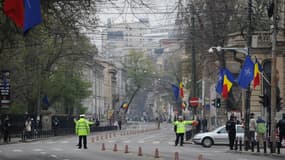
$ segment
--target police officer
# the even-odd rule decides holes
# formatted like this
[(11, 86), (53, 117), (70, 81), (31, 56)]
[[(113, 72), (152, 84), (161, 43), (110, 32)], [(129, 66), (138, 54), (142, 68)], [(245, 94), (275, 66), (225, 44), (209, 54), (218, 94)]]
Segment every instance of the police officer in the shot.
[(184, 121), (182, 116), (179, 116), (177, 121), (174, 121), (173, 123), (176, 127), (176, 136), (175, 145), (176, 147), (179, 141), (180, 138), (180, 146), (183, 146), (183, 143), (184, 135), (186, 131), (186, 125), (196, 125), (194, 126), (198, 125), (198, 122), (196, 121), (186, 121), (186, 120)]
[(74, 124), (76, 124), (75, 129), (76, 135), (80, 136), (79, 137), (79, 143), (78, 148), (81, 149), (82, 145), (82, 138), (83, 140), (84, 149), (87, 149), (87, 135), (91, 134), (90, 133), (90, 129), (89, 125), (90, 125), (89, 121), (85, 119), (85, 115), (83, 113), (81, 116), (80, 114), (80, 119)]
[(285, 113), (283, 113), (283, 119), (279, 120), (279, 122), (277, 124), (276, 128), (280, 129), (279, 130), (279, 136), (280, 144), (282, 144), (282, 140), (285, 139)]
[(230, 150), (233, 150), (234, 143), (236, 136), (236, 122), (234, 118), (234, 117), (233, 113), (230, 117), (230, 121), (229, 119), (226, 123), (226, 131), (228, 132), (229, 144)]

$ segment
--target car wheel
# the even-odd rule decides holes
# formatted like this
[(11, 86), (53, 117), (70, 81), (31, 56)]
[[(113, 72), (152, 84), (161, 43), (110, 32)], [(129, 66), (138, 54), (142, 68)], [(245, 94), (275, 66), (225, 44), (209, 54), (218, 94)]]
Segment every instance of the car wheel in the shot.
[(202, 144), (204, 147), (211, 147), (213, 144), (213, 140), (211, 138), (207, 137), (203, 139)]

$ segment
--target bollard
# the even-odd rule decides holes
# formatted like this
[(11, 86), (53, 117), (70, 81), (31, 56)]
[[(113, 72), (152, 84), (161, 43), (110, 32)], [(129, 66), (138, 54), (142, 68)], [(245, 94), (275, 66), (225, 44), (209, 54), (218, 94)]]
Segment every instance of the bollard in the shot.
[(94, 137), (91, 137), (91, 143), (94, 143), (95, 139), (94, 141)]
[(109, 137), (110, 138), (112, 138), (112, 134), (110, 132)]
[(123, 153), (129, 153), (128, 150), (128, 145), (125, 145), (125, 152)]
[(253, 140), (251, 143), (251, 151), (254, 152), (254, 148), (255, 142)]
[(280, 154), (280, 150), (281, 146), (282, 145), (280, 141), (278, 141), (277, 144), (277, 154)]
[(238, 137), (236, 137), (235, 142), (235, 150), (239, 149), (238, 148)]
[(138, 156), (142, 156), (142, 148), (140, 146), (138, 149)]
[(114, 147), (113, 151), (115, 152), (119, 151), (117, 149), (117, 144), (114, 144)]
[(99, 136), (96, 136), (96, 141), (99, 141)]
[(239, 143), (239, 150), (242, 151), (242, 138), (240, 138)]
[(248, 150), (249, 145), (248, 140), (245, 140), (245, 151), (249, 151)]
[(108, 134), (106, 132), (105, 137), (105, 139), (108, 139)]
[(274, 143), (270, 142), (269, 141), (270, 153), (273, 153), (273, 144)]
[(200, 154), (198, 157), (198, 160), (203, 160), (203, 155)]
[(101, 140), (103, 140), (104, 139), (102, 134), (101, 136)]
[(263, 143), (264, 149), (264, 153), (267, 153), (267, 145), (265, 140)]
[(174, 160), (179, 160), (179, 156), (178, 152), (175, 152), (174, 156)]
[(102, 143), (102, 149), (100, 150), (105, 151), (106, 150), (105, 147), (104, 143)]
[(259, 142), (258, 140), (256, 146), (257, 144), (257, 152), (260, 152), (260, 147)]
[(157, 147), (155, 150), (155, 153), (154, 158), (159, 158), (159, 152)]

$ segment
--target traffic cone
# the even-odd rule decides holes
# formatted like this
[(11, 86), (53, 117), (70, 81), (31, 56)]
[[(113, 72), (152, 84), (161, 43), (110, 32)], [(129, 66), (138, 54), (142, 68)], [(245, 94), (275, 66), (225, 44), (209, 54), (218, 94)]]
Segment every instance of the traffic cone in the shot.
[(125, 152), (123, 153), (129, 153), (128, 150), (128, 145), (125, 145)]
[(119, 151), (117, 149), (117, 144), (114, 144), (114, 147), (113, 151), (115, 152)]
[(102, 143), (102, 149), (100, 150), (105, 151), (106, 150), (105, 147), (104, 143)]
[(203, 155), (200, 154), (198, 157), (198, 160), (203, 160)]
[(138, 156), (142, 156), (142, 148), (140, 146), (138, 149)]
[(159, 152), (157, 147), (155, 150), (155, 153), (154, 158), (159, 158)]
[(175, 152), (174, 159), (175, 160), (179, 160), (179, 156), (178, 152)]

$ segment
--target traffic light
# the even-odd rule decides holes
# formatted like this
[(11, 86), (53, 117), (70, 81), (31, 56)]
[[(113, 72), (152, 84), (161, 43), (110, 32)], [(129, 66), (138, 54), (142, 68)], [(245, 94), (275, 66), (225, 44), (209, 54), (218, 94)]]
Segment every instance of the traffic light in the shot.
[(220, 108), (221, 106), (221, 99), (220, 98), (216, 98), (216, 108)]
[(264, 106), (262, 107), (269, 107), (270, 103), (269, 105), (269, 96), (265, 94), (266, 95), (261, 95), (259, 96), (261, 100), (258, 102), (260, 103)]
[(216, 106), (216, 99), (217, 98), (213, 99), (211, 104), (212, 106)]
[(217, 98), (213, 99), (211, 104), (217, 108), (220, 108), (221, 106), (221, 99), (220, 98)]

